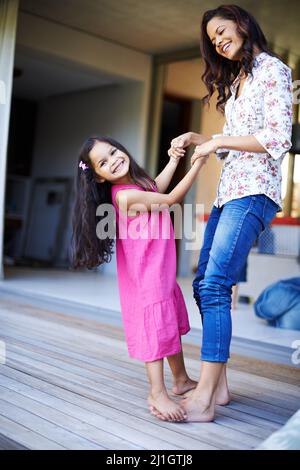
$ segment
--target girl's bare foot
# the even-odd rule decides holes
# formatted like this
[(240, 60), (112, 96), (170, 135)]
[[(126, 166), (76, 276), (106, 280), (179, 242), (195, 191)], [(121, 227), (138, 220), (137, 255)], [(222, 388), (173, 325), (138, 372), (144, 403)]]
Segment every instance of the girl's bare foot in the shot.
[(172, 390), (172, 393), (176, 396), (180, 396), (191, 390), (195, 389), (197, 385), (197, 382), (188, 377), (182, 380), (175, 380)]
[(185, 421), (186, 415), (181, 405), (177, 404), (169, 398), (168, 393), (164, 392), (155, 393), (151, 392), (148, 398), (148, 402), (150, 406), (150, 410), (153, 415), (162, 420), (178, 422), (179, 421)]
[(198, 398), (194, 395), (186, 399), (182, 400), (182, 405), (187, 415), (186, 422), (210, 422), (214, 420), (214, 403), (205, 403)]

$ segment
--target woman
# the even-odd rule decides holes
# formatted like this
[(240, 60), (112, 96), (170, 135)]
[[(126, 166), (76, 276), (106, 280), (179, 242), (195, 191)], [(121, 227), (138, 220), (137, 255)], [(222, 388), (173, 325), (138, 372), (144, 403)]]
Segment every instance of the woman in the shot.
[(281, 162), (291, 145), (292, 107), (292, 93), (291, 70), (276, 56), (270, 52), (264, 35), (256, 21), (248, 12), (235, 5), (224, 5), (204, 13), (202, 24), (201, 49), (206, 68), (202, 77), (209, 93), (203, 100), (208, 103), (214, 91), (218, 92), (217, 109), (225, 111), (226, 121), (223, 132), (209, 137), (193, 133), (183, 134), (172, 141), (169, 153), (175, 156), (182, 155), (183, 149), (191, 144), (196, 145), (192, 160), (192, 165), (201, 156), (216, 153), (224, 162), (215, 202), (206, 229), (196, 277), (193, 283), (194, 295), (202, 317), (203, 331), (201, 376), (197, 388), (183, 402), (189, 421), (210, 421), (214, 419), (215, 404), (227, 404), (230, 400), (226, 377), (226, 363), (228, 359), (231, 337), (231, 293), (254, 241), (281, 208)]

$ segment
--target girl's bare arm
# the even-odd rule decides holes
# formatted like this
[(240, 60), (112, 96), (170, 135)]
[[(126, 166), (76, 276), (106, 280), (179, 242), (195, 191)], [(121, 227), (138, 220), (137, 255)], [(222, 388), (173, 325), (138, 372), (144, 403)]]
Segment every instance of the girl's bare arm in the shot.
[(120, 209), (125, 212), (147, 212), (153, 210), (160, 210), (162, 206), (172, 206), (173, 204), (181, 202), (184, 197), (191, 187), (202, 167), (206, 162), (207, 157), (202, 158), (197, 160), (185, 176), (170, 193), (166, 194), (159, 193), (157, 192), (143, 191), (132, 189), (121, 190), (116, 193), (116, 201)]
[(168, 163), (159, 175), (155, 178), (155, 182), (159, 193), (165, 193), (170, 183), (178, 165), (179, 161), (179, 157), (177, 158), (171, 157)]

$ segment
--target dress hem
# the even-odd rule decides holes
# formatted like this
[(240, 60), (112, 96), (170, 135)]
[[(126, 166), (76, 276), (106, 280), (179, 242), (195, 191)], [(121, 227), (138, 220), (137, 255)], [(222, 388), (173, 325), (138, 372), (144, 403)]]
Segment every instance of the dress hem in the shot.
[[(159, 354), (159, 355), (154, 357), (150, 359), (142, 358), (139, 356), (133, 353), (133, 354), (128, 351), (128, 353), (131, 358), (139, 360), (143, 362), (152, 362), (169, 357), (170, 356), (180, 353), (182, 351), (182, 347), (180, 345), (180, 348), (173, 351), (169, 353), (163, 355)], [(183, 332), (179, 332), (179, 335), (180, 337), (185, 335), (189, 332), (191, 328), (190, 327), (187, 329), (183, 330)]]

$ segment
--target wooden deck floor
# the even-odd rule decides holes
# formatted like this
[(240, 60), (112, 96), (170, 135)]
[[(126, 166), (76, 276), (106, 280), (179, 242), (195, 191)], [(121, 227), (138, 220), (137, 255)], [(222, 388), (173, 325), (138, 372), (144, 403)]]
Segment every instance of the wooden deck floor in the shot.
[[(6, 363), (0, 366), (0, 448), (59, 449), (164, 449), (253, 449), (273, 432), (282, 426), (300, 406), (299, 370), (283, 366), (276, 366), (235, 356), (230, 361), (229, 378), (234, 400), (228, 407), (218, 407), (215, 422), (206, 424), (190, 423), (176, 424), (159, 421), (149, 414), (147, 406), (147, 383), (143, 364), (128, 358), (122, 330), (94, 321), (77, 318), (58, 312), (49, 311), (17, 301), (2, 299), (0, 305), (0, 340), (5, 341), (7, 349)], [(190, 345), (185, 345), (187, 367), (193, 378), (197, 379), (199, 366), (198, 349)], [(170, 373), (167, 369), (167, 384), (171, 385)]]

